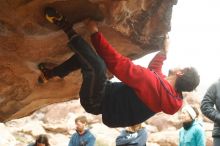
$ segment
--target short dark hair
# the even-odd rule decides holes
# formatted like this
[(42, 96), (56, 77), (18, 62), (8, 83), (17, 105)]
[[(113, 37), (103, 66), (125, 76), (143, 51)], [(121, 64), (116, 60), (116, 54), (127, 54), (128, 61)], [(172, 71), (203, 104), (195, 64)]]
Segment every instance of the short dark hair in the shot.
[(199, 85), (200, 81), (200, 77), (196, 69), (192, 67), (187, 67), (189, 68), (184, 68), (182, 71), (183, 75), (178, 77), (176, 80), (175, 87), (175, 88), (177, 91), (178, 92), (185, 92), (183, 91), (190, 92), (192, 91)]
[(38, 142), (39, 143), (45, 144), (45, 146), (50, 146), (47, 136), (43, 134), (42, 134), (37, 137), (37, 138), (34, 146), (37, 146)]
[(75, 123), (79, 121), (85, 124), (88, 124), (87, 118), (84, 116), (80, 116), (75, 119)]

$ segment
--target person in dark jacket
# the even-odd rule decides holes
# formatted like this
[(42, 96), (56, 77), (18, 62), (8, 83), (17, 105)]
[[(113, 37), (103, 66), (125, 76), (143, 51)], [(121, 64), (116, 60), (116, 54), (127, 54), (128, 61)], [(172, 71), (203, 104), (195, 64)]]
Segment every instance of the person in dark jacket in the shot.
[[(193, 67), (183, 68), (184, 69), (177, 68), (170, 70), (169, 76), (165, 77), (161, 71), (163, 62), (166, 58), (166, 54), (168, 49), (166, 36), (162, 36), (161, 39), (164, 44), (164, 48), (154, 57), (147, 68), (136, 65), (128, 58), (120, 54), (112, 47), (98, 30), (96, 22), (91, 20), (87, 21), (86, 25), (88, 30), (91, 34), (91, 41), (97, 53), (97, 55), (90, 45), (69, 26), (65, 17), (52, 8), (45, 9), (45, 14), (47, 19), (61, 28), (67, 35), (70, 40), (68, 44), (69, 48), (75, 52), (75, 57), (70, 58), (75, 60), (65, 62), (56, 68), (57, 69), (63, 72), (61, 76), (62, 77), (72, 71), (70, 66), (69, 68), (67, 64), (72, 65), (69, 62), (79, 63), (82, 73), (83, 80), (79, 95), (81, 104), (87, 112), (97, 115), (102, 114), (103, 123), (110, 127), (123, 127), (130, 126), (141, 123), (154, 115), (154, 114), (162, 111), (168, 114), (174, 114), (179, 110), (183, 102), (182, 91), (191, 91), (195, 89), (199, 83), (199, 76), (197, 72)], [(106, 79), (106, 68), (114, 75), (122, 82), (112, 82)], [(46, 77), (48, 79), (55, 76), (55, 72), (44, 68), (42, 70)]]
[(220, 78), (219, 80), (211, 85), (206, 92), (203, 99), (201, 103), (201, 110), (204, 115), (214, 122), (214, 128), (212, 132), (213, 142), (213, 146), (220, 146)]
[(136, 125), (135, 125), (128, 127), (121, 131), (120, 135), (116, 138), (116, 146), (146, 146), (147, 138), (147, 133), (146, 128), (141, 125), (143, 124), (138, 124)]
[(50, 146), (49, 141), (47, 136), (43, 134), (39, 135), (36, 139), (35, 143), (30, 144), (27, 146)]
[(86, 128), (88, 124), (87, 118), (84, 116), (80, 116), (75, 119), (76, 129), (76, 133), (75, 133), (72, 135), (70, 140), (68, 146), (94, 146), (95, 144), (95, 140), (96, 140), (95, 136), (91, 133), (89, 129)]

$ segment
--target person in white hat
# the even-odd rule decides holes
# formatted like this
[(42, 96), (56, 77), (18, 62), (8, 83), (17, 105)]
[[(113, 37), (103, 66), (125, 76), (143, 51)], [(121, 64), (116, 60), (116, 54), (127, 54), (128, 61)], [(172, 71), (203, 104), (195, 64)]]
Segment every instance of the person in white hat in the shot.
[(183, 127), (180, 129), (179, 134), (179, 146), (205, 146), (206, 141), (205, 138), (205, 133), (201, 122), (200, 122), (195, 119), (198, 117), (199, 113), (197, 108), (195, 107), (189, 106), (191, 105), (187, 105), (183, 107), (179, 116), (180, 121), (181, 120)]

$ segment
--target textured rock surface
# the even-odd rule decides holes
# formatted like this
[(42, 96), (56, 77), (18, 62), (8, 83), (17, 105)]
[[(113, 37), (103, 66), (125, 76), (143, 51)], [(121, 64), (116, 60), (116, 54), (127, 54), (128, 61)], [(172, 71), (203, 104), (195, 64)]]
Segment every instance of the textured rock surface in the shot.
[(173, 4), (177, 4), (175, 0), (93, 0), (89, 1), (85, 0), (71, 0), (67, 1), (55, 0), (2, 0), (0, 6), (0, 96), (0, 121), (2, 122), (28, 115), (34, 111), (46, 105), (59, 102), (66, 101), (78, 98), (78, 93), (81, 82), (81, 76), (79, 71), (74, 72), (63, 79), (53, 79), (46, 84), (40, 85), (37, 83), (37, 79), (40, 74), (36, 67), (39, 62), (48, 62), (56, 64), (60, 63), (73, 54), (66, 46), (67, 38), (63, 32), (59, 30), (54, 26), (46, 21), (43, 16), (43, 8), (48, 5), (52, 5), (67, 16), (70, 21), (75, 24), (74, 28), (87, 39), (88, 37), (87, 33), (83, 30), (83, 25), (79, 22), (87, 17), (99, 18), (104, 16), (104, 21), (100, 22), (100, 29), (111, 43), (118, 51), (127, 56), (133, 58), (137, 58), (150, 52), (158, 50), (161, 46), (160, 36), (170, 30), (170, 22)]

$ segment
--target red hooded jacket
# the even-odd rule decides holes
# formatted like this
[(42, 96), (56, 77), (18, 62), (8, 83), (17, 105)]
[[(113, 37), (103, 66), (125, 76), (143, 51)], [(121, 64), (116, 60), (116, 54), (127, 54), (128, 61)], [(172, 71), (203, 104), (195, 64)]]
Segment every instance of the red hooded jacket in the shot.
[(163, 62), (167, 57), (162, 53), (158, 53), (152, 60), (147, 68), (133, 64), (132, 60), (120, 54), (111, 46), (100, 32), (92, 34), (91, 39), (92, 43), (95, 48), (97, 52), (104, 61), (106, 65), (110, 72), (114, 75), (120, 80), (130, 87), (133, 88), (136, 93), (142, 102), (150, 109), (155, 112), (160, 112), (162, 111), (168, 114), (174, 114), (179, 110), (183, 103), (182, 98), (182, 94), (177, 92), (168, 82), (165, 78), (161, 71)]

